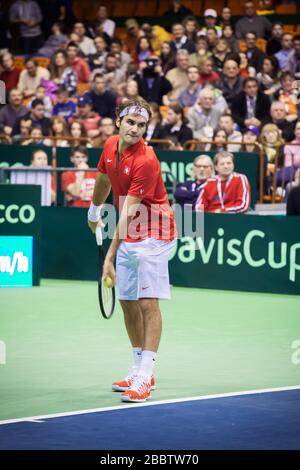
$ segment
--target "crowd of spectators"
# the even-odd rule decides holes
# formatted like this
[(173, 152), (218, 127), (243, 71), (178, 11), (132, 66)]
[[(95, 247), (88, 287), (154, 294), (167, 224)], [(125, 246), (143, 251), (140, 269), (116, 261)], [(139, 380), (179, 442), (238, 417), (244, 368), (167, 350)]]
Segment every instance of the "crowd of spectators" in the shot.
[[(113, 121), (116, 106), (128, 99), (140, 96), (151, 104), (153, 115), (145, 136), (147, 140), (155, 139), (154, 147), (178, 150), (189, 148), (189, 141), (196, 140), (199, 150), (265, 152), (265, 192), (271, 191), (274, 178), (284, 188), (293, 181), (300, 165), (300, 128), (298, 103), (300, 72), (300, 35), (285, 31), (284, 24), (277, 22), (272, 24), (266, 15), (257, 15), (253, 1), (244, 1), (245, 14), (234, 24), (229, 7), (219, 11), (210, 8), (205, 10), (202, 27), (191, 10), (185, 7), (180, 0), (173, 0), (171, 9), (163, 15), (173, 19), (173, 23), (166, 29), (159, 25), (139, 24), (136, 18), (126, 19), (126, 36), (118, 38), (115, 20), (109, 17), (106, 5), (99, 5), (94, 22), (88, 22), (74, 17), (70, 2), (60, 0), (48, 2), (29, 0), (15, 0), (9, 8), (7, 25), (0, 34), (0, 79), (5, 83), (7, 104), (2, 105), (0, 111), (0, 138), (3, 143), (34, 144), (77, 148), (80, 144), (86, 147), (102, 147), (106, 140), (116, 132)], [(20, 39), (17, 59), (12, 53), (12, 39), (10, 31), (17, 31)], [(24, 58), (20, 69), (20, 56)]]

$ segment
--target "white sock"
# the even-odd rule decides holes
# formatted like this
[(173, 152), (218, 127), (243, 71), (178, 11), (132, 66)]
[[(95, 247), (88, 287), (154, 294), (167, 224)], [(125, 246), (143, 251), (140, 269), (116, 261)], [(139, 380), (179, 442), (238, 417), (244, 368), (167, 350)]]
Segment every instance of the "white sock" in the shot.
[(156, 353), (152, 351), (148, 351), (144, 350), (142, 352), (142, 358), (140, 367), (139, 371), (139, 375), (146, 377), (150, 380), (152, 375), (156, 359)]
[(142, 348), (138, 347), (134, 347), (133, 349), (132, 347), (133, 359), (133, 363), (131, 369), (131, 370), (133, 374), (137, 374), (139, 371), (141, 363), (142, 357)]

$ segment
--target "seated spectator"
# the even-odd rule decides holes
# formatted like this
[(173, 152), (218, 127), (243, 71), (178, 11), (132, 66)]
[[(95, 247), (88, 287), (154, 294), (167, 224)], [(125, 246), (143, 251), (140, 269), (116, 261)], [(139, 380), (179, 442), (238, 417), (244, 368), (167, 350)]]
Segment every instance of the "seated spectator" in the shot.
[(25, 68), (20, 75), (18, 84), (18, 88), (25, 98), (33, 96), (35, 93), (36, 88), (42, 84), (42, 80), (47, 80), (51, 77), (49, 71), (45, 68), (38, 65), (35, 59), (27, 58), (25, 61)]
[[(227, 135), (228, 142), (232, 142), (227, 146), (227, 151), (232, 152), (236, 152), (240, 151), (241, 148), (242, 136), (241, 132), (235, 130), (235, 126), (233, 118), (231, 114), (227, 113), (222, 115), (221, 116), (219, 120), (219, 126), (217, 126), (221, 129), (223, 129), (226, 131)], [(237, 142), (236, 144), (232, 143)]]
[(87, 93), (90, 98), (92, 102), (92, 110), (102, 117), (106, 117), (115, 118), (116, 99), (116, 95), (106, 88), (106, 84), (103, 75), (99, 73), (95, 75), (92, 84), (92, 90)]
[(257, 79), (259, 83), (261, 89), (266, 95), (271, 96), (280, 88), (279, 71), (279, 65), (276, 57), (265, 56), (262, 67), (262, 71), (257, 74)]
[(0, 132), (4, 133), (8, 136), (12, 135), (13, 128), (17, 121), (23, 117), (28, 114), (28, 109), (22, 105), (22, 95), (18, 89), (15, 88), (10, 91), (8, 99), (8, 104), (2, 107), (0, 111)]
[(70, 135), (73, 139), (70, 143), (71, 147), (75, 148), (81, 145), (83, 145), (87, 147), (88, 148), (92, 148), (91, 139), (88, 138), (87, 132), (83, 124), (80, 120), (76, 119), (74, 119), (70, 124)]
[[(48, 160), (48, 156), (46, 152), (40, 149), (38, 150), (33, 151), (31, 159), (30, 167), (37, 168), (42, 168), (49, 167)], [(51, 178), (51, 201), (52, 205), (55, 202), (56, 198), (56, 180), (54, 175), (52, 173)]]
[[(168, 106), (173, 102), (177, 102), (177, 100), (182, 90), (187, 87), (189, 83), (187, 75), (187, 70), (189, 66), (189, 53), (184, 49), (179, 49), (176, 54), (176, 67), (169, 70), (166, 75), (166, 79), (170, 82), (172, 88), (169, 89), (167, 100), (164, 101), (164, 104)], [(151, 101), (157, 101), (152, 99)]]
[[(118, 68), (122, 69), (126, 74), (129, 65), (132, 61), (132, 59), (130, 55), (126, 52), (122, 50), (122, 44), (121, 40), (117, 38), (113, 38), (110, 45), (110, 49), (109, 49), (112, 54), (114, 54), (118, 61)], [(97, 46), (95, 42), (96, 48), (98, 51)]]
[(72, 69), (68, 64), (68, 60), (67, 53), (63, 50), (59, 50), (51, 57), (50, 68), (50, 72), (51, 80), (57, 87), (64, 86), (68, 91), (70, 96), (76, 95), (77, 89), (77, 78)]
[(76, 77), (77, 77), (78, 83), (89, 83), (91, 75), (91, 72), (88, 64), (80, 55), (80, 50), (78, 46), (75, 42), (70, 42), (68, 45), (66, 50), (68, 63), (71, 67)]
[(88, 61), (91, 72), (92, 71), (96, 69), (100, 69), (104, 67), (105, 61), (106, 56), (108, 52), (108, 45), (103, 35), (99, 35), (94, 38), (94, 43), (96, 51), (96, 52), (88, 56)]
[(238, 41), (235, 36), (234, 34), (234, 30), (232, 25), (226, 24), (228, 25), (224, 25), (222, 32), (222, 37), (224, 37), (227, 41), (229, 45), (231, 52), (235, 54), (238, 54), (240, 50)]
[(214, 65), (214, 61), (212, 57), (210, 58), (205, 59), (200, 67), (200, 75), (198, 83), (202, 86), (204, 87), (206, 85), (210, 84), (215, 85), (218, 81), (220, 77), (218, 73), (213, 70)]
[(53, 116), (60, 116), (64, 118), (67, 123), (75, 114), (76, 112), (76, 105), (73, 100), (72, 102), (69, 98), (69, 93), (67, 89), (63, 86), (62, 86), (58, 89), (57, 94), (57, 102), (53, 107), (53, 113), (52, 111)]
[(127, 30), (127, 34), (124, 40), (124, 48), (127, 53), (132, 57), (134, 57), (138, 41), (138, 39), (142, 36), (144, 36), (144, 32), (139, 28), (139, 25), (135, 18), (130, 18), (125, 21), (125, 25)]
[(283, 24), (281, 22), (277, 22), (272, 24), (271, 38), (268, 40), (266, 49), (266, 53), (270, 56), (272, 56), (281, 50), (281, 45), (282, 39), (284, 32)]
[(215, 155), (214, 159), (215, 169), (217, 172), (217, 177), (208, 179), (201, 189), (197, 200), (195, 206), (196, 211), (201, 211), (215, 213), (244, 213), (249, 210), (250, 202), (250, 186), (247, 178), (245, 175), (234, 172), (234, 157), (232, 153), (226, 152), (220, 152)]
[(190, 54), (189, 59), (189, 64), (197, 67), (200, 68), (205, 60), (211, 56), (211, 52), (208, 51), (208, 44), (207, 40), (205, 36), (197, 35), (196, 43), (195, 44), (196, 52), (192, 54)]
[[(283, 142), (280, 130), (276, 125), (272, 124), (266, 124), (262, 129), (260, 137), (260, 140), (265, 157), (266, 155), (267, 167), (267, 171), (266, 175), (268, 177), (274, 174), (276, 161), (276, 159), (278, 164), (278, 158), (280, 149), (282, 148)], [(269, 182), (269, 187), (271, 184), (271, 179)]]
[(24, 118), (21, 118), (20, 123), (20, 134), (17, 134), (13, 136), (12, 143), (13, 143), (17, 144), (29, 139), (30, 138), (30, 134), (32, 130), (33, 124), (32, 119), (29, 117), (24, 116)]
[(193, 106), (197, 101), (202, 87), (198, 82), (200, 77), (199, 69), (195, 66), (189, 66), (187, 70), (187, 76), (189, 81), (189, 85), (182, 91), (178, 98), (178, 103), (182, 108), (189, 107)]
[(123, 85), (121, 89), (119, 91), (117, 101), (118, 104), (122, 103), (128, 100), (135, 99), (139, 99), (141, 98), (139, 94), (138, 84), (136, 80), (128, 80), (125, 86)]
[(188, 16), (186, 17), (185, 17), (182, 23), (182, 24), (184, 28), (184, 33), (188, 40), (192, 41), (195, 44), (197, 37), (197, 33), (199, 30), (199, 25), (197, 19), (193, 16)]
[(40, 127), (33, 127), (30, 132), (30, 134), (29, 139), (25, 140), (21, 142), (21, 145), (27, 146), (28, 145), (44, 145), (43, 136), (42, 131)]
[(299, 216), (300, 214), (300, 186), (295, 186), (290, 192), (287, 201), (287, 216)]
[(280, 70), (286, 70), (288, 62), (288, 58), (289, 54), (293, 51), (293, 35), (290, 33), (284, 33), (281, 40), (281, 48), (275, 55), (279, 63), (279, 66)]
[(260, 145), (258, 141), (259, 133), (259, 128), (253, 126), (249, 126), (249, 128), (247, 128), (243, 134), (243, 150), (246, 152), (253, 153), (257, 153), (260, 149)]
[(215, 95), (213, 90), (204, 88), (200, 91), (198, 104), (196, 104), (191, 108), (190, 108), (187, 114), (188, 122), (189, 120), (188, 126), (192, 129), (193, 133), (193, 138), (196, 139), (202, 140), (203, 142), (207, 141), (211, 141), (215, 129), (218, 125), (220, 116), (221, 116), (222, 112), (215, 108)]
[(0, 76), (0, 80), (5, 83), (6, 94), (8, 94), (12, 89), (17, 87), (21, 70), (14, 66), (14, 57), (10, 52), (6, 52), (1, 55), (0, 60), (1, 71)]
[[(218, 39), (219, 36), (217, 31), (216, 28), (212, 27), (209, 27), (207, 28), (206, 37), (208, 45), (208, 51), (212, 54), (216, 46)], [(198, 34), (202, 33), (203, 34), (201, 30)]]
[(106, 34), (109, 38), (113, 38), (115, 32), (116, 22), (108, 18), (108, 15), (107, 6), (103, 4), (99, 6), (96, 14), (97, 18), (93, 26), (93, 37), (95, 37), (100, 34)]
[(186, 7), (182, 4), (182, 0), (172, 0), (172, 5), (169, 9), (164, 12), (162, 16), (169, 17), (173, 18), (172, 19), (172, 20), (176, 18), (176, 20), (180, 21), (184, 19), (185, 17), (189, 15), (193, 15), (193, 14), (192, 10)]
[(93, 147), (100, 148), (102, 148), (109, 137), (110, 137), (116, 133), (116, 131), (113, 119), (109, 117), (103, 117), (100, 123), (100, 132), (99, 136), (94, 139), (93, 142)]
[(172, 25), (172, 30), (173, 38), (174, 38), (171, 42), (171, 46), (175, 54), (178, 50), (182, 50), (182, 49), (186, 50), (190, 54), (195, 52), (195, 46), (193, 41), (187, 38), (185, 34), (184, 27), (181, 23), (176, 23)]
[(236, 37), (239, 39), (243, 39), (246, 33), (255, 31), (257, 38), (266, 38), (266, 39), (270, 36), (272, 27), (270, 21), (264, 16), (260, 16), (256, 15), (256, 13), (254, 1), (245, 1), (245, 16), (239, 19), (236, 24)]
[(108, 53), (105, 58), (104, 67), (102, 68), (97, 68), (93, 70), (92, 77), (92, 81), (96, 75), (96, 74), (101, 73), (105, 81), (106, 87), (109, 90), (114, 93), (117, 93), (118, 86), (125, 83), (125, 75), (124, 70), (118, 67), (118, 59), (114, 54)]
[(139, 64), (149, 58), (153, 55), (153, 52), (152, 47), (150, 41), (147, 37), (142, 37), (138, 39), (138, 41), (135, 56), (135, 61), (138, 65)]
[(162, 72), (163, 72), (165, 76), (169, 70), (176, 67), (176, 63), (175, 56), (174, 52), (171, 47), (171, 43), (167, 41), (165, 41), (161, 43), (160, 54), (160, 64), (162, 68)]
[(270, 123), (276, 124), (277, 127), (281, 130), (282, 136), (285, 141), (290, 141), (294, 138), (294, 133), (295, 121), (290, 123), (287, 119), (287, 112), (285, 103), (278, 101), (274, 101), (271, 106), (270, 113)]
[(234, 25), (232, 18), (232, 13), (230, 8), (228, 7), (223, 7), (221, 14), (220, 23), (220, 25), (224, 33), (224, 31), (225, 27), (230, 26), (232, 29)]
[(207, 34), (207, 33), (210, 29), (214, 29), (216, 32), (218, 37), (221, 37), (222, 33), (222, 29), (221, 26), (218, 26), (217, 23), (218, 16), (217, 11), (211, 8), (209, 8), (204, 11), (204, 20), (205, 26), (201, 29), (201, 33), (203, 33)]
[(290, 71), (294, 76), (295, 78), (299, 80), (300, 78), (300, 35), (296, 35), (293, 39), (293, 43), (294, 49), (289, 53), (288, 58), (286, 70)]
[(254, 67), (249, 65), (249, 61), (247, 56), (245, 52), (240, 52), (239, 54), (240, 62), (239, 66), (240, 68), (239, 75), (244, 79), (250, 77), (256, 77), (256, 71)]
[(64, 34), (62, 28), (62, 24), (59, 22), (55, 22), (52, 26), (52, 33), (48, 38), (44, 44), (37, 52), (38, 55), (46, 57), (51, 58), (54, 53), (59, 49), (63, 48), (63, 47), (68, 41), (68, 36)]
[(245, 34), (246, 50), (246, 55), (248, 59), (248, 63), (249, 67), (253, 67), (256, 71), (256, 72), (260, 72), (262, 68), (263, 60), (265, 56), (265, 55), (256, 45), (257, 36), (256, 36), (255, 32), (248, 32)]
[[(45, 117), (45, 108), (42, 100), (36, 99), (31, 102), (31, 108), (30, 112), (26, 114), (26, 118), (32, 118), (33, 128), (37, 128), (41, 129), (41, 136), (48, 136), (50, 131), (50, 123), (51, 125), (50, 119)], [(13, 135), (20, 135), (20, 123), (21, 119), (19, 118), (15, 123), (13, 127)]]
[(77, 105), (78, 109), (77, 114), (73, 117), (77, 119), (75, 120), (80, 120), (85, 128), (87, 132), (88, 138), (96, 138), (99, 134), (99, 125), (101, 118), (98, 113), (92, 110), (93, 104), (92, 100), (89, 95), (90, 94), (85, 94), (78, 99), (78, 103)]
[[(155, 102), (151, 102), (149, 103), (151, 107), (152, 115), (148, 124), (146, 132), (143, 136), (145, 140), (158, 139), (162, 139), (162, 134), (163, 136), (162, 129), (163, 129), (162, 122), (162, 117), (160, 111), (159, 105)], [(161, 147), (157, 144), (153, 144), (151, 143), (152, 146), (156, 148), (160, 148)]]
[(219, 38), (217, 41), (215, 49), (212, 56), (214, 70), (219, 74), (222, 72), (223, 68), (226, 58), (231, 51), (230, 48), (229, 44), (225, 38)]
[(224, 61), (223, 70), (220, 80), (215, 85), (221, 90), (224, 97), (229, 107), (231, 104), (233, 99), (239, 94), (243, 91), (243, 79), (239, 75), (240, 71), (238, 62), (229, 58)]
[(291, 144), (284, 145), (282, 150), (283, 156), (283, 161), (284, 163), (283, 168), (280, 168), (277, 174), (277, 185), (281, 186), (284, 179), (284, 186), (293, 179), (294, 175), (300, 167), (300, 121), (298, 120), (296, 124), (294, 134), (295, 138), (292, 140)]
[(275, 92), (274, 96), (275, 100), (277, 100), (285, 104), (287, 113), (286, 119), (291, 122), (296, 120), (298, 117), (297, 102), (297, 98), (294, 92), (294, 83), (295, 79), (294, 75), (290, 72), (287, 71), (282, 73), (280, 80), (281, 88)]
[[(163, 100), (167, 100), (166, 95), (172, 90), (172, 86), (169, 80), (163, 75), (161, 67), (158, 58), (152, 57), (154, 58), (147, 59), (147, 62), (142, 62), (134, 78), (138, 85), (138, 90), (139, 94), (142, 98), (148, 102), (155, 102), (159, 105), (163, 105)], [(167, 75), (167, 76), (171, 73), (174, 69), (170, 70)]]
[(250, 77), (245, 79), (242, 92), (233, 99), (231, 109), (234, 120), (239, 126), (242, 132), (248, 127), (251, 126), (259, 127), (265, 124), (270, 118), (270, 100), (266, 95), (259, 90), (257, 79)]
[(190, 205), (193, 211), (195, 208), (195, 204), (199, 196), (199, 192), (206, 181), (214, 175), (214, 166), (212, 161), (210, 157), (206, 155), (200, 155), (195, 158), (193, 162), (192, 175), (192, 179), (188, 180), (183, 183), (177, 184), (174, 194), (175, 199), (178, 204), (184, 208), (184, 206)]
[(65, 139), (65, 138), (70, 136), (68, 126), (63, 116), (58, 115), (58, 116), (51, 118), (51, 125), (49, 138), (44, 139), (44, 145), (50, 146), (65, 147), (70, 147), (70, 141)]
[(82, 22), (78, 22), (74, 24), (73, 31), (79, 38), (79, 43), (78, 43), (80, 50), (85, 57), (87, 57), (92, 54), (96, 52), (95, 46), (93, 40), (87, 36), (86, 35), (86, 29), (83, 23)]
[(46, 95), (46, 91), (45, 87), (41, 86), (38, 86), (36, 90), (33, 98), (29, 104), (28, 103), (28, 108), (31, 109), (31, 104), (34, 99), (38, 99), (42, 101), (44, 105), (45, 109), (45, 117), (50, 118), (51, 118), (52, 114), (53, 107), (51, 98), (50, 97)]
[(210, 150), (215, 152), (219, 152), (226, 151), (228, 150), (226, 142), (228, 141), (228, 134), (226, 130), (221, 128), (217, 128), (214, 130), (213, 139), (212, 137), (213, 144), (209, 145), (210, 148), (206, 148), (206, 150)]
[(182, 148), (187, 141), (193, 139), (193, 133), (191, 129), (186, 125), (187, 121), (184, 115), (183, 110), (179, 105), (174, 105), (168, 109), (165, 120), (166, 124), (162, 127), (162, 138), (168, 139), (169, 136), (175, 136), (180, 144)]
[(65, 195), (66, 205), (70, 207), (89, 207), (92, 199), (97, 173), (89, 171), (88, 160), (88, 153), (85, 146), (80, 146), (73, 149), (70, 159), (75, 169), (79, 169), (83, 171), (67, 171), (62, 173), (61, 178), (61, 188)]
[(11, 5), (9, 11), (9, 22), (19, 26), (19, 30), (21, 41), (21, 45), (22, 49), (25, 54), (34, 54), (42, 45), (43, 39), (41, 27), (42, 15), (40, 8), (36, 1), (30, 0), (31, 1), (16, 0)]

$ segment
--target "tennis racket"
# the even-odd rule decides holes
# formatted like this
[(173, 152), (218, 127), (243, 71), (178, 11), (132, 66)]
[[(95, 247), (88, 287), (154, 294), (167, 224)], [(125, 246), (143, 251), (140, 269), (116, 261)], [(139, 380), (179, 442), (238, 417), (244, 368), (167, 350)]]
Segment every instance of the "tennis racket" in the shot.
[(115, 287), (108, 288), (102, 279), (104, 261), (105, 259), (105, 253), (104, 253), (101, 227), (97, 227), (96, 232), (96, 239), (98, 247), (99, 270), (98, 277), (98, 295), (99, 305), (102, 316), (106, 319), (110, 319), (113, 314), (115, 306)]

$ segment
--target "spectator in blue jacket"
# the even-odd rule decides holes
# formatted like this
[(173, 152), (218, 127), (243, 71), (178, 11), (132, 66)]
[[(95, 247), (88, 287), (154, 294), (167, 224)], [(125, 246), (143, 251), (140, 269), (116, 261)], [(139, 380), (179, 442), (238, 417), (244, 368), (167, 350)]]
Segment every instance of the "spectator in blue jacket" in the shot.
[(195, 158), (193, 162), (192, 175), (193, 179), (178, 184), (174, 193), (175, 199), (177, 204), (179, 204), (183, 207), (187, 204), (193, 211), (195, 208), (195, 204), (199, 195), (199, 191), (208, 178), (211, 178), (214, 174), (214, 166), (211, 158), (207, 155), (200, 155)]

